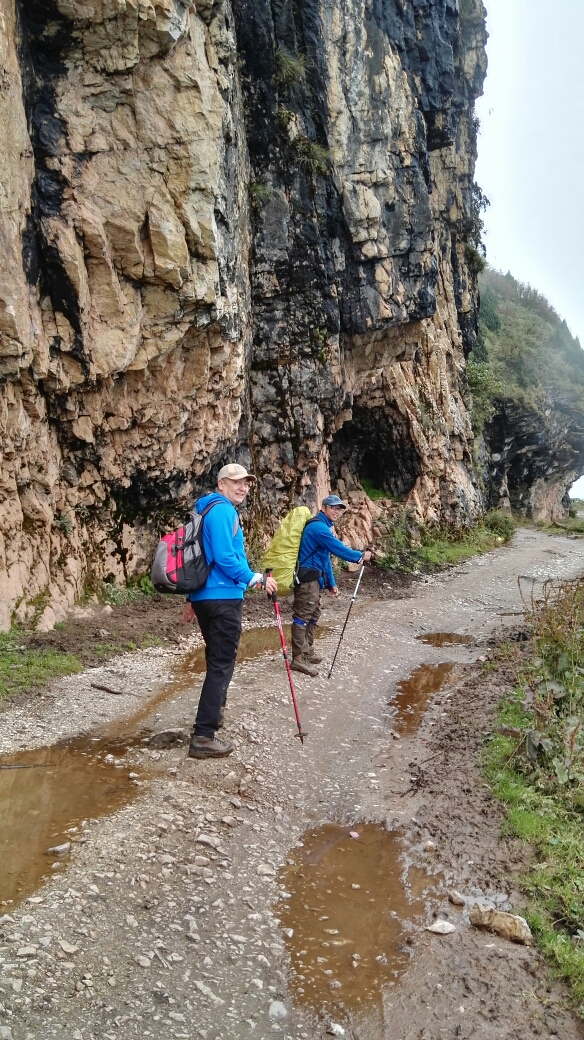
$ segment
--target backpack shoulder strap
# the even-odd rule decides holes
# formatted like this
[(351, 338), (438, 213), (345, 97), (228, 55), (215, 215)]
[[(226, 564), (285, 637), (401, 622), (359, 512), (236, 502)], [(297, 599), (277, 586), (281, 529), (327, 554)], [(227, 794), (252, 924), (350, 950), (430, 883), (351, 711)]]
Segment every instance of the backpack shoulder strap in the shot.
[[(232, 537), (236, 537), (235, 536), (239, 528), (239, 517), (236, 510), (235, 512), (232, 533)], [(203, 518), (207, 515), (207, 513), (216, 505), (220, 503), (216, 502), (212, 502), (203, 509), (199, 515)]]
[(297, 568), (301, 566), (300, 561), (300, 550), (302, 543), (302, 538), (307, 527), (311, 524), (317, 522), (321, 522), (321, 517), (317, 514), (316, 516), (312, 517), (308, 520), (304, 526), (301, 537), (298, 550), (297, 564)]
[(200, 512), (202, 513), (198, 514), (202, 517), (206, 516), (209, 511), (218, 503), (214, 502), (213, 502), (209, 504)]

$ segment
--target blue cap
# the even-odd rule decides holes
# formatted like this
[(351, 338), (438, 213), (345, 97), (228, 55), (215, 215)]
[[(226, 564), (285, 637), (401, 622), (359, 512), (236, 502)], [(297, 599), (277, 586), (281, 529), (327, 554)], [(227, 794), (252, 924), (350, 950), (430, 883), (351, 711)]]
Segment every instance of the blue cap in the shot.
[(324, 506), (334, 506), (341, 507), (344, 509), (348, 508), (337, 495), (329, 495), (322, 500), (321, 505)]

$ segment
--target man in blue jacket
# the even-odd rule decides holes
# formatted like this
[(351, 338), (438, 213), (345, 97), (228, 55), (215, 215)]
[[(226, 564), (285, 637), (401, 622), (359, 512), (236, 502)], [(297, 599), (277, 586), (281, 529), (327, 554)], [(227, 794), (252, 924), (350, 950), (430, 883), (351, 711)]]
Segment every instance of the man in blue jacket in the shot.
[(339, 595), (331, 564), (331, 553), (348, 562), (359, 563), (370, 560), (372, 552), (352, 550), (334, 536), (333, 525), (346, 507), (337, 495), (329, 495), (322, 500), (320, 512), (306, 523), (300, 543), (294, 590), (292, 636), (292, 669), (311, 676), (319, 675), (316, 666), (323, 659), (315, 653), (313, 646), (316, 625), (321, 614), (320, 591), (326, 587), (332, 597)]
[(211, 505), (203, 520), (202, 545), (206, 561), (214, 564), (203, 587), (187, 595), (188, 604), (183, 615), (184, 622), (191, 619), (194, 611), (205, 642), (206, 672), (189, 749), (189, 756), (195, 758), (220, 757), (232, 753), (233, 745), (217, 738), (216, 733), (222, 722), (228, 687), (233, 674), (242, 625), (243, 594), (246, 588), (261, 586), (270, 594), (277, 591), (277, 585), (273, 578), (252, 571), (247, 561), (237, 509), (243, 502), (255, 478), (237, 463), (223, 466), (218, 475), (217, 492), (200, 498), (193, 507), (199, 514)]

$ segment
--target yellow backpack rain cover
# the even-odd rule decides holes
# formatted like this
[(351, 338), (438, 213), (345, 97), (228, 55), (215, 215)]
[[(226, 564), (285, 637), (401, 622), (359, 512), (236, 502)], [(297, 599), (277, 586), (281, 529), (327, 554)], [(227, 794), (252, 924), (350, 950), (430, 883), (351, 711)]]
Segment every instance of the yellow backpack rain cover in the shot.
[(293, 574), (296, 566), (301, 537), (305, 525), (312, 515), (307, 507), (301, 506), (293, 509), (284, 517), (277, 529), (262, 559), (261, 565), (263, 570), (271, 569), (280, 593), (285, 595), (293, 585)]

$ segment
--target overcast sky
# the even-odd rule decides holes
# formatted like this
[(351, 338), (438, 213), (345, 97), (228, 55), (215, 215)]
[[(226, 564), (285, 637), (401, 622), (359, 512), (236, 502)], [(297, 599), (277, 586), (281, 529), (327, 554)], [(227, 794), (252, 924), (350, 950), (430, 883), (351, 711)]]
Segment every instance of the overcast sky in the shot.
[[(481, 125), (476, 179), (492, 203), (485, 215), (487, 258), (491, 265), (527, 282), (544, 294), (584, 345), (584, 21), (584, 0), (485, 0), (489, 38), (487, 46), (489, 65), (484, 95), (476, 105)], [(584, 477), (573, 490), (584, 497)]]
[(584, 140), (584, 0), (485, 0), (489, 38), (487, 46), (489, 65), (484, 95), (476, 105), (481, 127), (476, 178), (492, 203), (486, 215), (488, 262), (542, 291), (584, 345)]

